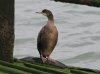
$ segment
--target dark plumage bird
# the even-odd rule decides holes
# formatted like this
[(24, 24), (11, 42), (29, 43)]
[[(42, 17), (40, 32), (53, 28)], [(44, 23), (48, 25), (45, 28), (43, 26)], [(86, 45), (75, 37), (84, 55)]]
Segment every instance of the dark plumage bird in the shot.
[(37, 42), (37, 46), (40, 56), (41, 59), (44, 64), (46, 60), (51, 60), (50, 57), (50, 55), (54, 49), (57, 43), (58, 39), (58, 32), (56, 26), (54, 24), (54, 18), (52, 12), (49, 10), (45, 9), (41, 12), (35, 12), (38, 13), (42, 14), (48, 18), (47, 24), (41, 29), (38, 35)]

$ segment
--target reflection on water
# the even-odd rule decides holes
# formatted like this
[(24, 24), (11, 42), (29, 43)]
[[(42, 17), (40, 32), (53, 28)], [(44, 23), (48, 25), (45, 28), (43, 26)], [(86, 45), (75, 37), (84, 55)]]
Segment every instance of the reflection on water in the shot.
[(91, 7), (83, 5), (70, 4), (51, 1), (49, 0), (16, 0), (15, 8), (15, 31), (16, 37), (15, 42), (14, 57), (21, 58), (27, 56), (39, 56), (37, 49), (36, 42), (37, 44), (37, 35), (43, 25), (46, 24), (47, 19), (43, 16), (35, 13), (35, 12), (40, 11), (44, 9), (49, 9), (53, 12), (55, 19), (55, 23), (59, 31), (59, 40), (57, 45), (55, 49), (51, 55), (51, 57), (60, 61), (68, 65), (78, 66), (83, 67), (92, 68), (96, 69), (100, 69), (100, 60), (99, 56), (100, 52), (100, 8)]

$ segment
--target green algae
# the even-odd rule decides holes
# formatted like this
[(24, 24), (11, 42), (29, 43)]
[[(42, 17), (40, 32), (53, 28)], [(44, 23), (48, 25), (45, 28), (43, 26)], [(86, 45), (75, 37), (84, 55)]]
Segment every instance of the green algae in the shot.
[(100, 72), (88, 71), (87, 69), (87, 71), (83, 69), (75, 67), (65, 66), (67, 67), (63, 68), (58, 67), (45, 64), (38, 64), (40, 63), (34, 64), (30, 63), (25, 61), (17, 60), (13, 63), (10, 63), (3, 61), (0, 60), (0, 74), (99, 74)]

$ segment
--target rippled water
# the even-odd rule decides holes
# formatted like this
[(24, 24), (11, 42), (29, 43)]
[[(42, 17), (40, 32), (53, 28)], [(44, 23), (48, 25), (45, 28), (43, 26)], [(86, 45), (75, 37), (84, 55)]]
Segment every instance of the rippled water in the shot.
[(98, 69), (100, 70), (100, 8), (86, 6), (84, 5), (80, 5), (65, 3), (56, 2), (48, 0), (16, 0), (15, 9), (15, 33), (16, 37), (15, 42), (14, 57), (21, 58), (27, 56), (32, 56), (39, 57), (39, 56), (36, 45), (37, 37), (38, 33), (42, 27), (46, 24), (47, 20), (47, 18), (41, 15), (35, 13), (35, 12), (40, 11), (44, 9), (48, 9), (52, 11), (54, 15), (55, 19), (55, 23), (59, 31), (59, 40), (57, 45), (55, 49), (51, 55), (52, 58), (60, 61), (66, 64), (67, 65), (71, 65), (76, 66), (89, 68)]

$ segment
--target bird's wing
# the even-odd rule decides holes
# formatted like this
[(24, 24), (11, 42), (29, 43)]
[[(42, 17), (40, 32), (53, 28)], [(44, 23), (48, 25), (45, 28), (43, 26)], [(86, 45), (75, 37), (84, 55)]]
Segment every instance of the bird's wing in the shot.
[(39, 51), (39, 52), (44, 48), (45, 48), (46, 45), (44, 44), (45, 38), (46, 37), (45, 34), (46, 33), (45, 30), (45, 25), (40, 31), (38, 35), (37, 42), (37, 47)]
[[(58, 31), (56, 30), (56, 27), (52, 27), (53, 28), (53, 32), (52, 32), (52, 30), (50, 30), (51, 28), (47, 26), (44, 26), (39, 33), (38, 35), (38, 38), (37, 38), (37, 47), (39, 52), (44, 51), (48, 49), (48, 50), (50, 49), (50, 50), (53, 50), (57, 42), (58, 39)], [(52, 34), (53, 33), (53, 34)]]

